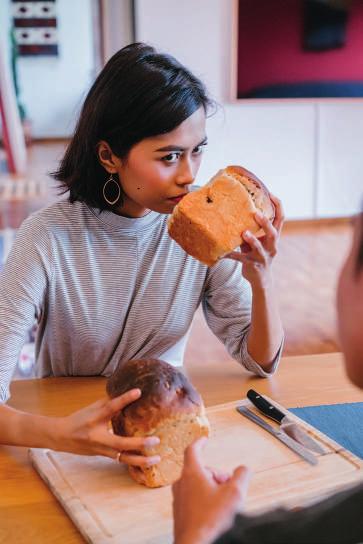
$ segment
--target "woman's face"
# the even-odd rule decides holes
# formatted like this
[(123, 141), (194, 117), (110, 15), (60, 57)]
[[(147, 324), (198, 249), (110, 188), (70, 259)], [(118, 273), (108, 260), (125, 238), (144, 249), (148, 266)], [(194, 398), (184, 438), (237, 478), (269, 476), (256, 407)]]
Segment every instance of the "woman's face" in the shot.
[(178, 202), (190, 189), (200, 166), (203, 150), (206, 143), (205, 125), (206, 121), (205, 109), (201, 107), (175, 129), (168, 133), (145, 139), (132, 147), (126, 161), (113, 156), (115, 164), (124, 195), (124, 204), (117, 212), (132, 217), (139, 217), (151, 210), (165, 214), (171, 213)]
[(352, 382), (358, 386), (363, 388), (363, 268), (357, 272), (357, 261), (359, 249), (363, 241), (363, 216), (362, 214), (355, 219), (354, 234), (351, 249), (344, 265), (341, 271), (338, 284), (337, 297), (338, 323), (341, 344), (345, 357), (345, 361), (347, 373)]

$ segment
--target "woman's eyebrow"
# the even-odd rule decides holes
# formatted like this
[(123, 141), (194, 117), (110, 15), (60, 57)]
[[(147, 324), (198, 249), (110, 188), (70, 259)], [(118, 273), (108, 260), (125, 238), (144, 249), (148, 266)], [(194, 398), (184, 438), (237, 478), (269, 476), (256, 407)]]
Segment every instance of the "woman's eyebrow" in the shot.
[[(180, 146), (172, 145), (168, 145), (170, 146), (165, 146), (161, 148), (156, 149), (155, 152), (162, 152), (166, 151), (173, 152), (182, 152), (186, 150), (187, 148)], [(202, 141), (195, 146), (193, 147), (198, 147), (207, 143), (207, 137), (205, 137)]]

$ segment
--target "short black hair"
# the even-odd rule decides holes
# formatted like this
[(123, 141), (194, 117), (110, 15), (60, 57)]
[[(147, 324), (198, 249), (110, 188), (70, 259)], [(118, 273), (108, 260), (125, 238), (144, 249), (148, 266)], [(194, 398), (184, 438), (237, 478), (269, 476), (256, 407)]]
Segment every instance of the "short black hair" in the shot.
[(119, 158), (126, 158), (131, 148), (143, 139), (172, 131), (181, 123), (202, 106), (206, 112), (215, 104), (208, 96), (204, 84), (171, 55), (158, 53), (154, 48), (143, 43), (135, 43), (127, 46), (116, 53), (107, 63), (92, 86), (85, 100), (75, 131), (57, 171), (51, 175), (60, 182), (61, 193), (69, 192), (69, 202), (82, 201), (101, 210), (114, 208), (105, 202), (102, 192), (103, 186), (107, 178), (107, 173), (100, 163), (97, 154), (97, 144), (104, 139)]

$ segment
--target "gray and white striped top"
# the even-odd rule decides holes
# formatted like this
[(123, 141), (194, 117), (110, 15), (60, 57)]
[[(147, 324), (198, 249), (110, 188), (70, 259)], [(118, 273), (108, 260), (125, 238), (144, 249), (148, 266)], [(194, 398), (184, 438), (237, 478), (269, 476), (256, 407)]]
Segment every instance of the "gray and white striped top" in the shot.
[[(209, 327), (225, 345), (231, 355), (249, 370), (263, 376), (268, 376), (248, 354), (246, 344), (246, 334), (249, 328), (251, 307), (251, 290), (248, 282), (242, 278), (239, 264), (231, 260), (223, 260), (210, 269), (189, 256), (168, 236), (166, 224), (167, 216), (152, 212), (141, 218), (126, 218), (107, 211), (102, 213), (79, 202), (60, 201), (28, 217), (21, 226), (0, 278), (0, 398), (3, 403), (9, 396), (9, 384), (22, 346), (35, 318), (39, 323), (36, 344), (37, 376), (72, 376), (111, 375), (120, 360), (149, 357), (160, 357), (175, 365), (181, 364), (187, 335), (195, 311), (201, 302)], [(275, 360), (272, 373), (278, 364), (280, 351)]]

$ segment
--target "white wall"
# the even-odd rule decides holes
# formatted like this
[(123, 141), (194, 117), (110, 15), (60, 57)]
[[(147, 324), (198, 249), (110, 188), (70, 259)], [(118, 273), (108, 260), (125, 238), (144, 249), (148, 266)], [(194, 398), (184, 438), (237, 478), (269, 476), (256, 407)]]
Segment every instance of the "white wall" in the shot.
[(57, 0), (57, 16), (59, 39), (59, 57), (22, 57), (19, 63), (19, 76), (23, 101), (29, 116), (33, 123), (33, 137), (64, 137), (72, 132), (84, 97), (95, 76), (94, 67), (93, 38), (91, 0)]
[(149, 42), (174, 55), (184, 64), (192, 68), (196, 75), (202, 78), (213, 96), (218, 100), (225, 99), (229, 96), (230, 82), (230, 73), (229, 69), (231, 48), (229, 46), (232, 17), (229, 0), (135, 0), (136, 40)]
[(106, 61), (115, 53), (120, 49), (133, 41), (132, 14), (132, 0), (103, 0), (103, 35), (105, 59), (102, 60)]
[(244, 165), (263, 179), (273, 193), (283, 199), (288, 218), (305, 218), (347, 215), (356, 212), (363, 189), (363, 100), (334, 102), (304, 101), (241, 101), (233, 103), (230, 99), (231, 93), (232, 37), (234, 0), (136, 0), (136, 39), (147, 42), (174, 55), (205, 82), (211, 94), (223, 105), (225, 120), (221, 113), (208, 121), (209, 147), (198, 177), (198, 182), (203, 183), (220, 167), (233, 163)]
[(10, 62), (9, 56), (10, 52), (9, 45), (10, 19), (10, 2), (6, 1), (0, 1), (0, 38), (3, 49), (6, 57)]
[[(59, 57), (19, 57), (18, 70), (21, 99), (32, 125), (32, 133), (35, 138), (50, 137), (63, 137), (68, 136), (72, 133), (79, 109), (85, 95), (95, 76), (91, 0), (57, 0), (57, 16), (59, 39)], [(4, 8), (4, 4), (10, 5), (10, 0), (1, 0), (3, 11), (0, 15), (1, 27), (5, 16), (8, 22), (11, 15), (9, 6), (7, 17)]]
[(314, 162), (314, 149), (313, 140), (305, 136), (314, 130), (314, 106), (307, 104), (296, 105), (289, 103), (285, 105), (251, 105), (225, 104), (222, 111), (207, 121), (207, 129), (209, 144), (197, 179), (202, 185), (220, 168), (229, 164), (240, 164), (252, 171), (267, 184), (271, 192), (282, 198), (289, 217), (302, 218), (314, 217), (314, 192), (311, 180), (311, 166)]
[[(18, 70), (21, 99), (32, 125), (32, 135), (36, 138), (68, 137), (72, 134), (78, 114), (88, 90), (97, 75), (100, 55), (94, 48), (100, 47), (99, 34), (95, 35), (95, 26), (99, 25), (98, 11), (95, 0), (57, 0), (56, 5), (58, 32), (59, 55), (55, 57), (19, 57)], [(103, 24), (105, 62), (113, 53), (133, 40), (132, 31), (132, 0), (103, 0)], [(9, 49), (8, 33), (11, 23), (11, 0), (0, 0), (0, 30), (2, 40)]]
[(363, 197), (363, 117), (362, 104), (345, 103), (320, 104), (318, 114), (317, 123), (319, 127), (316, 145), (319, 156), (317, 177), (318, 181), (317, 192), (317, 212), (319, 216), (342, 215), (342, 211), (357, 211)]

